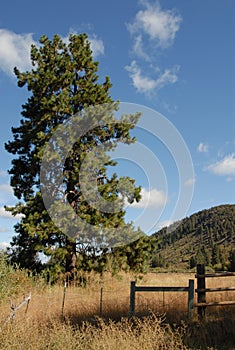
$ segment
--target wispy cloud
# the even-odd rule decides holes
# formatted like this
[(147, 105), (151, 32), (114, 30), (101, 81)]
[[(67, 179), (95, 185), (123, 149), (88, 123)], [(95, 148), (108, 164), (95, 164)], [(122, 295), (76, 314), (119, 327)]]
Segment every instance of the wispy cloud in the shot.
[[(88, 40), (90, 44), (90, 47), (93, 53), (93, 57), (96, 57), (100, 55), (103, 55), (105, 50), (104, 47), (104, 43), (102, 39), (98, 38), (96, 34), (93, 33), (88, 35)], [(69, 31), (69, 34), (66, 36), (61, 36), (61, 40), (62, 39), (64, 43), (69, 44), (69, 35), (72, 34), (74, 34), (75, 35), (79, 33), (74, 29), (72, 27)]]
[(13, 194), (13, 190), (11, 186), (9, 184), (3, 183), (5, 184), (0, 184), (0, 192), (4, 192), (8, 194)]
[(163, 221), (159, 223), (158, 222), (157, 229), (157, 230), (161, 230), (163, 228), (168, 227), (173, 224), (173, 221), (169, 220), (164, 220), (166, 221)]
[(131, 208), (135, 208), (139, 209), (143, 208), (147, 209), (148, 208), (157, 208), (164, 207), (167, 201), (167, 196), (164, 191), (155, 189), (148, 190), (142, 187), (141, 194), (142, 197), (140, 202), (135, 202), (131, 204), (126, 204)]
[(175, 38), (176, 34), (179, 29), (182, 18), (175, 10), (162, 10), (159, 2), (151, 3), (147, 1), (142, 1), (143, 6), (144, 5), (145, 9), (141, 10), (137, 13), (133, 22), (128, 24), (127, 26), (130, 33), (135, 36), (136, 35), (140, 36), (147, 35), (150, 40), (160, 47), (163, 48), (169, 47), (173, 42)]
[(189, 178), (189, 179), (185, 181), (184, 185), (187, 186), (193, 186), (194, 185), (196, 181), (195, 177), (191, 177), (193, 178)]
[(33, 33), (21, 34), (17, 34), (9, 30), (5, 29), (0, 29), (0, 69), (6, 74), (14, 76), (13, 68), (16, 67), (24, 71), (31, 67), (30, 54), (31, 45), (35, 43), (33, 39)]
[(7, 242), (0, 242), (0, 250), (6, 250), (9, 246), (10, 248), (10, 244)]
[(91, 49), (93, 53), (93, 56), (96, 57), (104, 54), (104, 44), (102, 39), (96, 38), (98, 37), (94, 34), (93, 34), (89, 36), (88, 41), (89, 39)]
[(128, 65), (125, 68), (128, 72), (134, 86), (139, 93), (147, 94), (148, 95), (153, 92), (157, 92), (167, 85), (176, 83), (178, 79), (179, 64), (169, 68), (160, 68), (156, 62), (156, 55), (160, 55), (162, 51), (170, 47), (174, 41), (182, 20), (182, 18), (174, 9), (166, 10), (162, 9), (159, 2), (151, 3), (145, 0), (140, 2), (143, 8), (142, 10), (138, 11), (133, 21), (127, 24), (127, 28), (133, 41), (132, 48), (132, 53), (135, 59)]
[(209, 148), (208, 144), (201, 142), (200, 142), (197, 148), (197, 151), (201, 153), (208, 153), (209, 149)]
[(13, 189), (9, 184), (5, 183), (1, 184), (0, 185), (0, 204), (4, 204), (4, 205), (8, 204), (8, 205), (12, 204), (16, 202), (16, 197), (14, 195)]
[(179, 67), (174, 67), (171, 69), (165, 69), (165, 71), (159, 75), (156, 79), (151, 78), (143, 74), (140, 67), (138, 65), (136, 61), (132, 61), (130, 65), (125, 67), (128, 72), (129, 72), (130, 76), (132, 79), (133, 85), (137, 90), (140, 93), (150, 94), (153, 90), (159, 90), (165, 86), (165, 85), (170, 84), (176, 83), (178, 79), (177, 74)]
[[(37, 46), (39, 45), (34, 41), (32, 33), (18, 34), (12, 31), (5, 29), (0, 29), (0, 70), (9, 75), (14, 77), (14, 67), (16, 67), (22, 71), (30, 70), (32, 66), (31, 65), (30, 52), (32, 43)], [(104, 44), (102, 40), (98, 38), (95, 34), (91, 34), (88, 39), (91, 45), (91, 48), (93, 52), (93, 56), (96, 57), (101, 54), (104, 54)], [(68, 41), (68, 36), (63, 38), (64, 42)]]
[(215, 174), (217, 175), (224, 176), (235, 176), (235, 153), (233, 153), (231, 154), (226, 156), (222, 159), (214, 163), (207, 167), (207, 170), (209, 170)]
[(148, 62), (152, 60), (151, 59), (150, 57), (147, 53), (145, 48), (144, 45), (143, 39), (141, 35), (137, 35), (134, 39), (133, 49), (137, 57), (141, 58)]
[(12, 215), (11, 212), (6, 211), (4, 207), (0, 207), (0, 218), (8, 219), (19, 220), (23, 217), (22, 216), (21, 214), (18, 214), (15, 216)]

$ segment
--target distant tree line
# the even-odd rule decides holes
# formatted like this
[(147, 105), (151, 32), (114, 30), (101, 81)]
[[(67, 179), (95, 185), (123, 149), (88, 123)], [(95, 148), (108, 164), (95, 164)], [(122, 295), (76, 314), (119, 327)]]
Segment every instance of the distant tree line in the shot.
[(235, 205), (222, 205), (198, 212), (184, 219), (180, 222), (174, 224), (168, 228), (164, 228), (157, 232), (153, 235), (156, 245), (156, 250), (153, 252), (151, 261), (152, 267), (168, 267), (170, 263), (166, 254), (162, 254), (170, 247), (174, 247), (178, 250), (176, 242), (181, 242), (181, 251), (180, 252), (176, 250), (176, 254), (181, 255), (182, 259), (186, 256), (190, 256), (188, 260), (188, 268), (194, 268), (199, 262), (217, 269), (233, 270), (234, 268), (235, 231)]

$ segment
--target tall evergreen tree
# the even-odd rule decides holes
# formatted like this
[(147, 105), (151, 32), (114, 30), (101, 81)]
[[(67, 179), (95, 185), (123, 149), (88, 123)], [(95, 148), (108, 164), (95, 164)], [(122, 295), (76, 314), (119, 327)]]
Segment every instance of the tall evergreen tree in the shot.
[(217, 264), (221, 263), (221, 249), (219, 245), (214, 245), (214, 247), (212, 249), (212, 253), (211, 262), (213, 266)]
[[(91, 48), (86, 34), (74, 35), (70, 34), (68, 45), (56, 34), (52, 41), (46, 36), (41, 36), (39, 48), (33, 45), (31, 49), (31, 58), (33, 67), (31, 71), (21, 72), (15, 67), (15, 71), (19, 87), (27, 86), (30, 96), (27, 101), (22, 107), (22, 118), (19, 127), (12, 127), (13, 140), (5, 144), (6, 151), (14, 155), (12, 167), (9, 171), (15, 196), (21, 201), (15, 207), (7, 208), (14, 214), (23, 214), (20, 222), (15, 228), (17, 234), (13, 239), (12, 243), (11, 260), (18, 262), (22, 266), (39, 270), (43, 268), (38, 259), (38, 252), (42, 252), (51, 258), (50, 263), (56, 266), (60, 265), (63, 271), (71, 271), (78, 265), (84, 267), (85, 262), (90, 268), (93, 260), (97, 263), (103, 253), (107, 251), (109, 243), (104, 235), (105, 229), (123, 227), (122, 234), (138, 237), (142, 234), (139, 230), (135, 231), (132, 224), (127, 225), (124, 220), (125, 212), (123, 208), (125, 199), (131, 202), (140, 200), (140, 188), (134, 187), (134, 180), (126, 177), (118, 178), (116, 174), (109, 176), (107, 169), (116, 164), (107, 156), (102, 166), (98, 163), (92, 165), (96, 172), (96, 189), (100, 197), (110, 204), (118, 202), (119, 210), (101, 212), (96, 207), (92, 206), (82, 192), (79, 174), (83, 162), (87, 155), (102, 144), (106, 144), (106, 149), (113, 150), (119, 141), (128, 144), (136, 141), (130, 134), (139, 118), (139, 114), (123, 116), (122, 122), (116, 122), (114, 113), (118, 108), (118, 103), (111, 100), (110, 93), (111, 84), (108, 76), (102, 84), (97, 74), (98, 63), (93, 60)], [(99, 240), (92, 245), (93, 237), (88, 237), (81, 226), (77, 235), (73, 233), (68, 235), (58, 228), (51, 219), (45, 206), (40, 186), (46, 186), (40, 182), (40, 169), (45, 146), (56, 131), (58, 126), (66, 123), (73, 116), (78, 114), (81, 122), (86, 123), (86, 109), (92, 106), (104, 105), (108, 103), (108, 107), (102, 111), (99, 122), (93, 130), (89, 130), (74, 143), (61, 166), (56, 159), (55, 152), (51, 154), (51, 176), (57, 176), (53, 172), (57, 166), (63, 168), (63, 194), (60, 200), (67, 203), (73, 208), (74, 212), (89, 224), (99, 228), (100, 232)], [(62, 148), (67, 146), (63, 143)]]

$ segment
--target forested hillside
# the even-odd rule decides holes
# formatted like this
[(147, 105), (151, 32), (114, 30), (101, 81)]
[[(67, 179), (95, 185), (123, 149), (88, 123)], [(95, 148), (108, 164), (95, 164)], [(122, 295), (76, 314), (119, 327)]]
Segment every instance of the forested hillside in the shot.
[(198, 263), (203, 263), (217, 269), (229, 269), (234, 268), (235, 252), (234, 253), (235, 243), (235, 205), (221, 205), (216, 207), (198, 212), (176, 223), (153, 234), (152, 238), (156, 243), (156, 248), (153, 253), (151, 261), (152, 267), (171, 267), (176, 266), (182, 268), (192, 268)]

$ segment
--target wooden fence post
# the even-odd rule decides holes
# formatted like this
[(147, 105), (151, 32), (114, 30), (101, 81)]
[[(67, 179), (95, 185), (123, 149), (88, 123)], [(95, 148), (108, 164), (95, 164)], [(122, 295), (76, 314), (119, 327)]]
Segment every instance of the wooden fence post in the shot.
[(194, 309), (194, 281), (193, 279), (189, 279), (188, 300), (188, 317), (191, 318), (193, 317)]
[(104, 316), (103, 315), (103, 287), (101, 287), (100, 290), (100, 317)]
[(135, 281), (131, 281), (130, 292), (130, 316), (134, 316), (135, 314)]
[[(206, 288), (205, 269), (205, 265), (203, 264), (198, 264), (197, 267), (197, 281), (198, 299), (198, 303), (206, 303), (206, 294), (205, 290)], [(203, 318), (205, 315), (206, 306), (199, 305), (198, 308), (198, 314), (200, 318)]]
[(31, 294), (27, 297), (24, 297), (24, 300), (17, 306), (12, 303), (12, 299), (10, 302), (11, 313), (10, 311), (10, 313), (5, 320), (3, 324), (3, 326), (11, 319), (15, 320), (16, 314), (16, 313), (20, 308), (21, 310), (21, 307), (27, 303), (25, 313), (26, 314), (28, 309), (29, 303), (30, 299), (31, 301), (31, 295), (33, 294), (29, 293)]
[(65, 298), (66, 294), (67, 282), (65, 282), (64, 285), (63, 295), (62, 306), (62, 319), (64, 316), (64, 312)]

